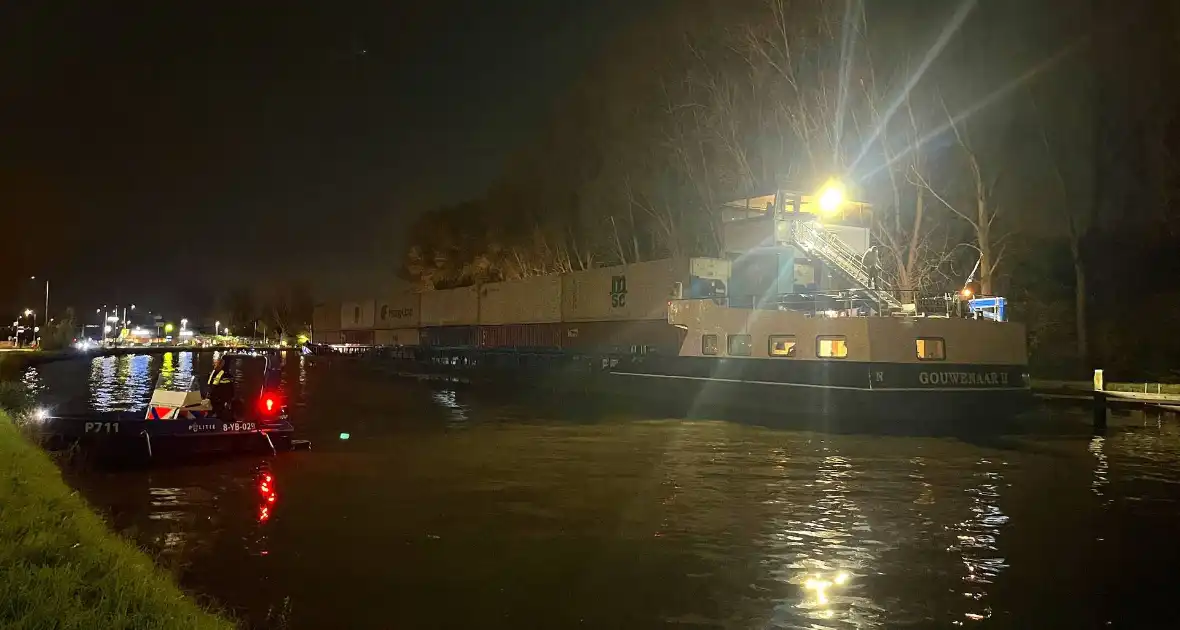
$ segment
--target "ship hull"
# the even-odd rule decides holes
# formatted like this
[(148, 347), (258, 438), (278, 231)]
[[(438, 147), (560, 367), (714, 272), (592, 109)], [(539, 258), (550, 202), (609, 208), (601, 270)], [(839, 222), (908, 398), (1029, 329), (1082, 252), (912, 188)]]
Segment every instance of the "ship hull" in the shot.
[(1034, 404), (1024, 365), (942, 364), (935, 366), (909, 364), (803, 361), (774, 361), (724, 358), (597, 355), (464, 349), (449, 350), (434, 349), (388, 357), (401, 375), (513, 388), (520, 391), (541, 390), (556, 394), (582, 394), (608, 402), (644, 401), (658, 403), (663, 413), (686, 415), (737, 412), (737, 417), (767, 424), (820, 418), (851, 426), (1001, 426)]

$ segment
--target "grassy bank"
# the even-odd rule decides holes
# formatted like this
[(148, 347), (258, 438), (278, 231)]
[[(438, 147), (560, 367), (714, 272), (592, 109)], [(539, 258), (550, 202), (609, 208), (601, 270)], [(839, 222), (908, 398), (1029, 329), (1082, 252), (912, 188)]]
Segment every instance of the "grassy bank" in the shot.
[(205, 611), (181, 592), (172, 579), (137, 548), (110, 532), (104, 522), (63, 482), (59, 470), (44, 452), (24, 439), (8, 415), (0, 410), (0, 627), (7, 629), (230, 629), (234, 625)]

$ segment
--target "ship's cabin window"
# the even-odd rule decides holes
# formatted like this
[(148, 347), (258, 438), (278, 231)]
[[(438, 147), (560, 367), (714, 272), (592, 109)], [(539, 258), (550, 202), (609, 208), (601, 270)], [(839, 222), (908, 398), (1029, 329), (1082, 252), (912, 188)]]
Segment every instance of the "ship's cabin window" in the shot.
[(768, 342), (768, 355), (778, 357), (795, 357), (796, 336), (792, 335), (770, 335)]
[(733, 356), (751, 356), (752, 352), (752, 335), (740, 334), (738, 335), (728, 335), (727, 341), (728, 349), (728, 355)]
[(717, 355), (719, 347), (718, 336), (714, 334), (707, 334), (702, 336), (702, 355)]
[(848, 349), (845, 336), (819, 336), (817, 339), (816, 356), (820, 358), (846, 358), (848, 355)]
[(916, 341), (916, 354), (918, 359), (922, 361), (940, 361), (945, 360), (946, 356), (945, 351), (945, 341), (941, 338), (918, 338)]

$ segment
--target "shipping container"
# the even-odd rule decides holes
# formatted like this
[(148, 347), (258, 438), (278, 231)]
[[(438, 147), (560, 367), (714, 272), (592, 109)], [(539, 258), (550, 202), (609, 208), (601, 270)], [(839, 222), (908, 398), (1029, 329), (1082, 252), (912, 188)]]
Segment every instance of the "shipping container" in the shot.
[(378, 299), (376, 305), (375, 329), (395, 329), (416, 328), (420, 323), (420, 307), (421, 299), (420, 294), (408, 291), (399, 292), (387, 297)]
[(374, 345), (374, 330), (346, 330), (341, 332), (343, 339), (343, 343), (349, 344), (366, 345)]
[(341, 331), (337, 330), (323, 330), (317, 328), (312, 331), (312, 342), (318, 344), (338, 344), (343, 343), (343, 336)]
[(341, 306), (339, 302), (327, 302), (316, 304), (313, 308), (313, 332), (322, 331), (337, 331), (341, 330)]
[(563, 326), (558, 322), (551, 323), (519, 324), (480, 326), (478, 336), (478, 346), (485, 348), (550, 349), (555, 350), (561, 348), (564, 331)]
[(547, 275), (512, 281), (483, 284), (479, 290), (479, 323), (484, 325), (552, 323), (561, 321), (561, 303), (562, 279), (560, 275)]
[(478, 326), (442, 326), (440, 327), (427, 327), (420, 329), (420, 345), (435, 347), (474, 347), (478, 345)]
[(621, 266), (588, 270), (562, 275), (561, 312), (563, 322), (660, 319), (666, 319), (668, 302), (673, 299), (721, 297), (727, 295), (727, 286), (731, 272), (731, 264), (728, 260), (704, 258), (679, 258), (644, 262)]
[(664, 321), (654, 320), (637, 320), (635, 321), (563, 323), (562, 347), (567, 352), (634, 354), (659, 354), (665, 356), (678, 356), (684, 335), (684, 330)]
[(445, 290), (427, 291), (421, 294), (420, 322), (422, 326), (450, 326), (473, 325), (478, 323), (479, 307), (479, 294), (476, 286)]
[(580, 271), (562, 276), (562, 321), (569, 322), (623, 320), (665, 319), (669, 300), (682, 297), (689, 280), (687, 259), (667, 259), (621, 266)]
[(420, 342), (420, 331), (416, 328), (401, 328), (388, 330), (378, 329), (374, 331), (375, 342), (377, 345), (390, 346), (417, 346)]
[(372, 329), (374, 325), (375, 300), (361, 300), (363, 301), (344, 302), (341, 307), (341, 330), (357, 330)]

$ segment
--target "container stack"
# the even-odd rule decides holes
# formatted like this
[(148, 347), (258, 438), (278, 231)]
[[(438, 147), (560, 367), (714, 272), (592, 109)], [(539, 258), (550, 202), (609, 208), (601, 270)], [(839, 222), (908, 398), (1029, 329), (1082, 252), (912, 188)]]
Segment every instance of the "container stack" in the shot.
[(662, 260), (452, 289), (399, 294), (383, 299), (341, 303), (337, 330), (328, 316), (330, 309), (324, 307), (324, 334), (315, 333), (316, 341), (400, 346), (417, 345), (454, 348), (506, 348), (584, 352), (640, 352), (658, 349), (675, 353), (680, 344), (678, 330), (666, 322), (669, 302), (674, 299), (725, 297), (731, 271), (730, 261), (718, 259), (688, 258)]

